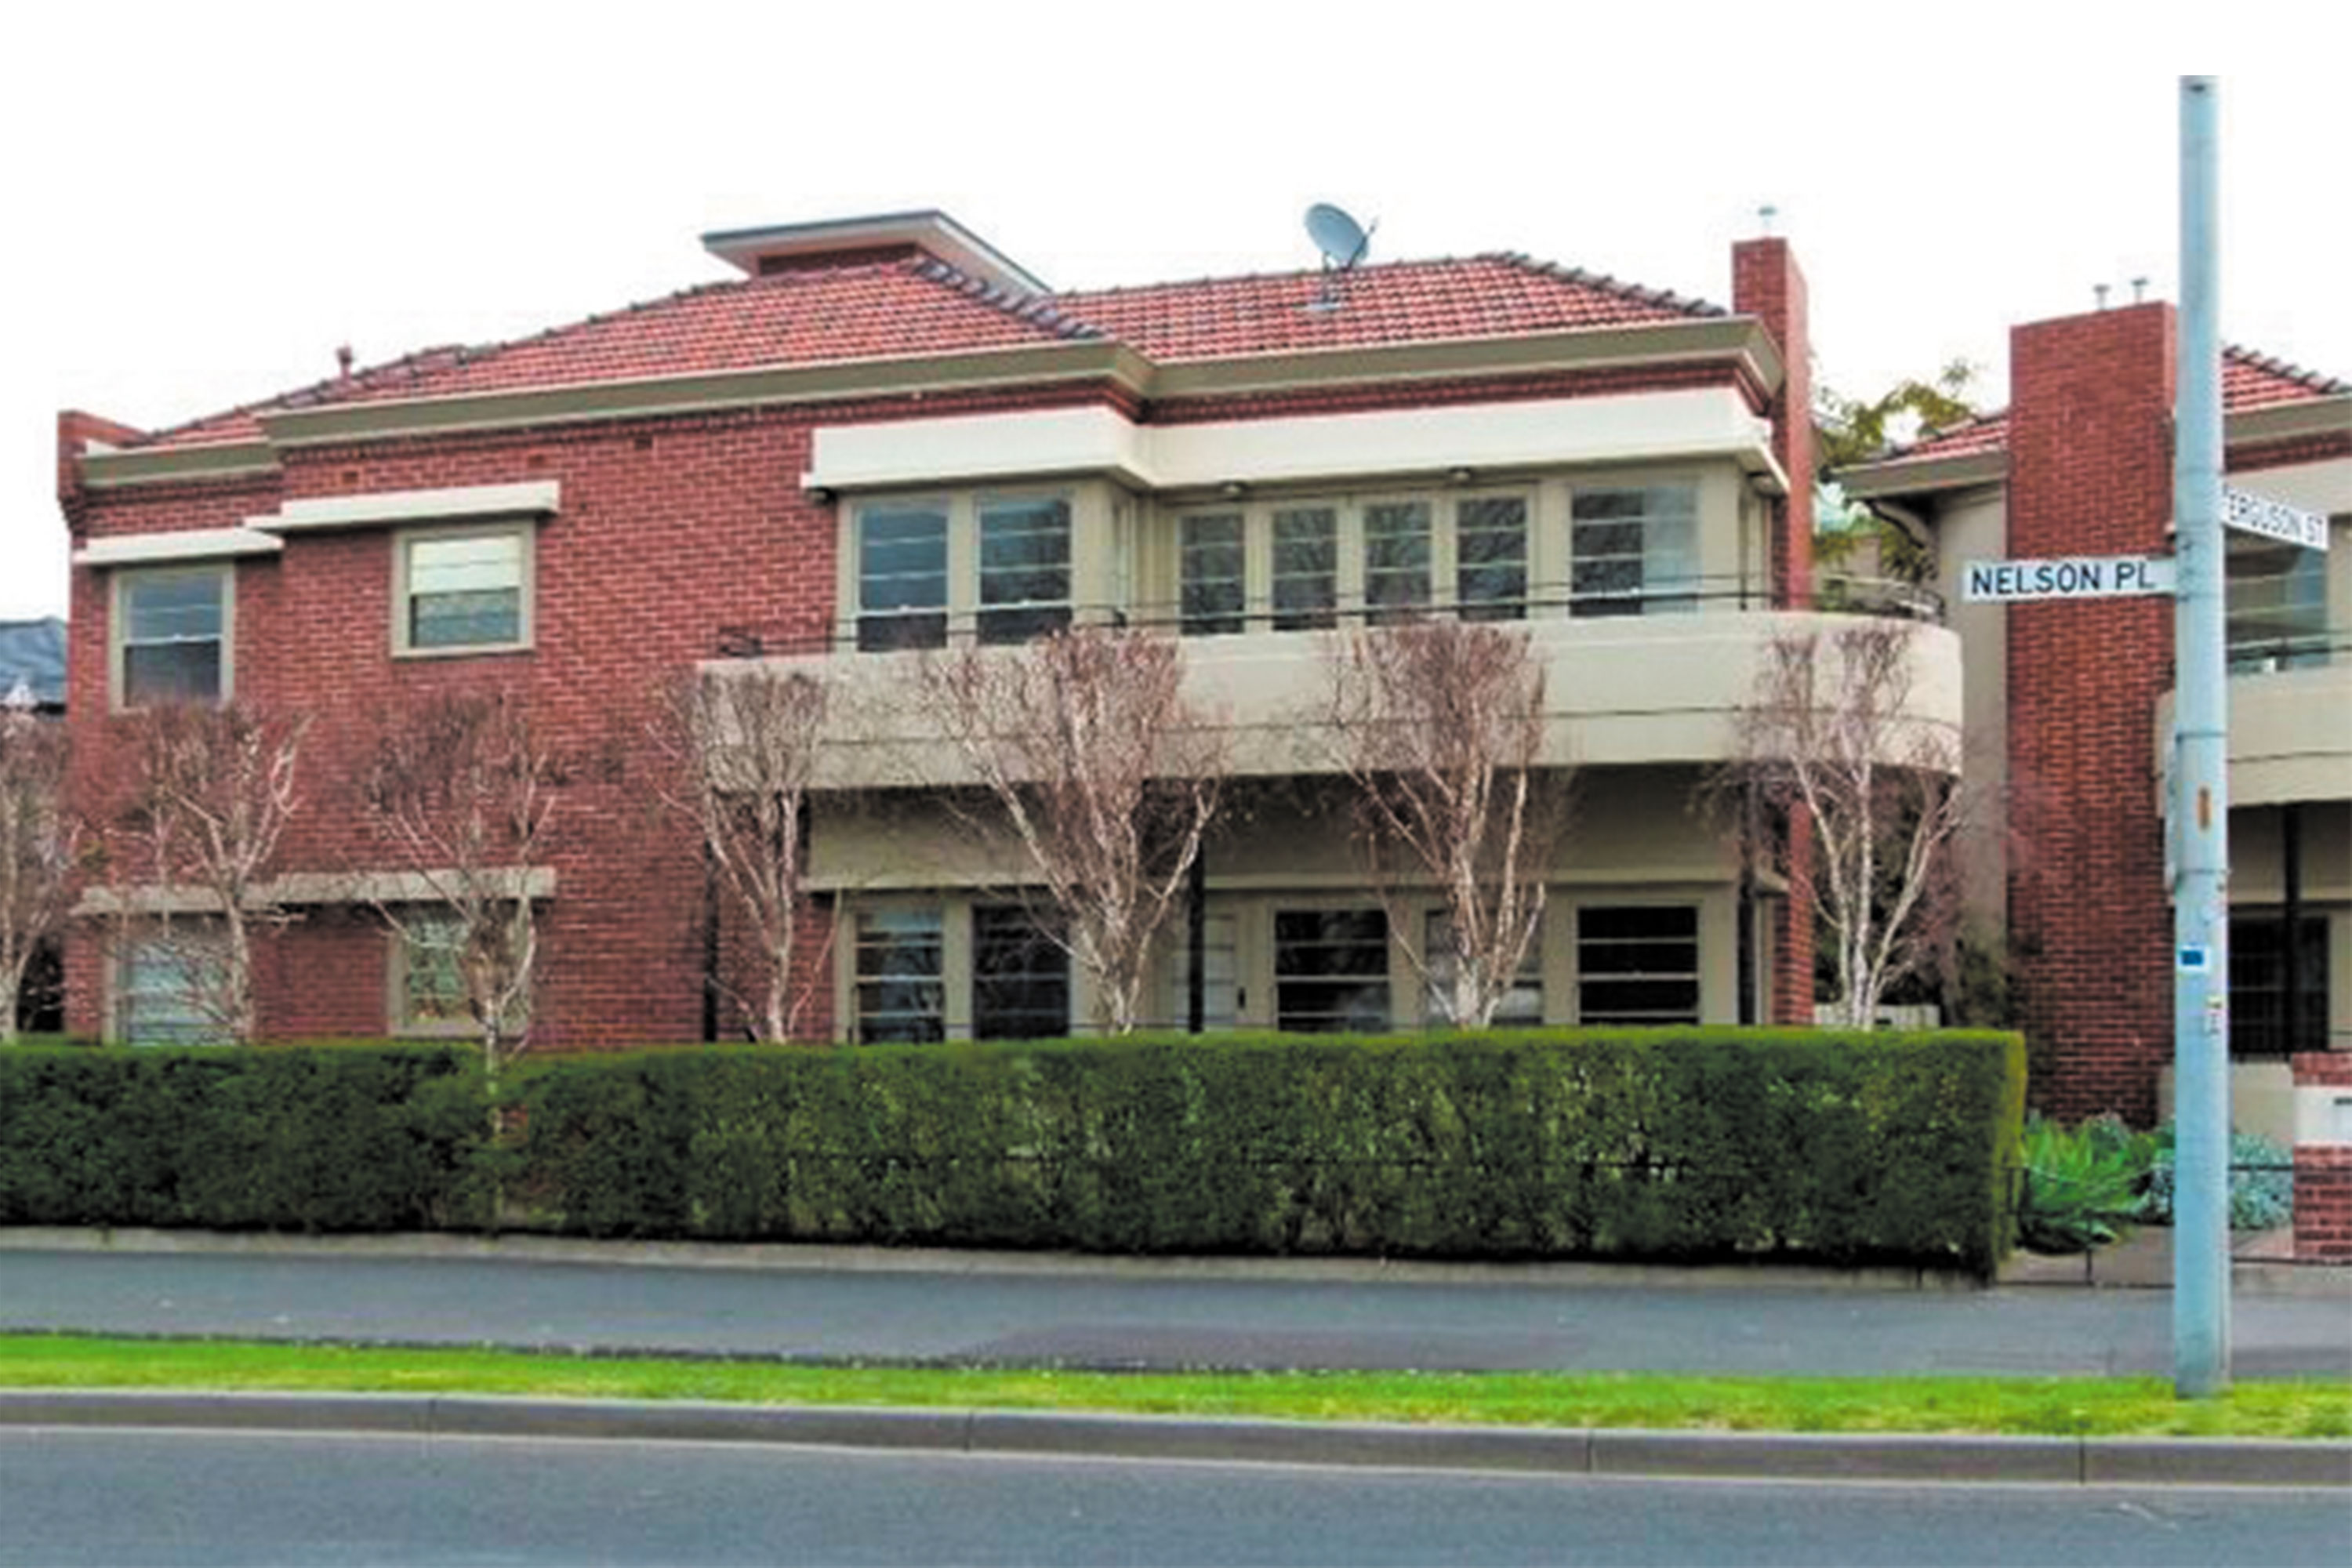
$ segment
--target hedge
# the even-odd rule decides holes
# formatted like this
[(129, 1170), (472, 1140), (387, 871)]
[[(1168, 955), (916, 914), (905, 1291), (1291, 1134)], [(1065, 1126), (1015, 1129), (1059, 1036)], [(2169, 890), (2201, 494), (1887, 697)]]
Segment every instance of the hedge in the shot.
[(510, 1135), (489, 1152), (479, 1085), (453, 1055), (388, 1048), (291, 1052), (0, 1052), (0, 1222), (236, 1225), (329, 1229), (478, 1223), (487, 1159), (497, 1157), (509, 1223), (591, 1236), (1072, 1248), (1127, 1252), (1340, 1253), (1451, 1258), (1766, 1258), (1990, 1269), (2008, 1245), (2024, 1055), (2016, 1036), (1695, 1029), (1632, 1032), (1553, 1030), (1383, 1037), (1223, 1036), (827, 1049), (694, 1048), (526, 1060), (509, 1079)]
[(160, 1049), (26, 1047), (0, 1050), (0, 1225), (194, 1226), (320, 1231), (378, 1231), (461, 1225), (483, 1215), (478, 1175), (489, 1121), (473, 1054), (437, 1047), (341, 1046)]
[(2012, 1035), (1833, 1034), (1702, 1028), (1632, 1033), (1544, 1032), (1400, 1037), (1142, 1037), (1117, 1041), (640, 1053), (526, 1068), (525, 1197), (552, 1226), (587, 1235), (869, 1242), (1147, 1252), (1319, 1252), (1465, 1258), (1776, 1256), (1838, 1262), (1898, 1261), (1990, 1270), (2005, 1249), (2023, 1084), (2023, 1047)]

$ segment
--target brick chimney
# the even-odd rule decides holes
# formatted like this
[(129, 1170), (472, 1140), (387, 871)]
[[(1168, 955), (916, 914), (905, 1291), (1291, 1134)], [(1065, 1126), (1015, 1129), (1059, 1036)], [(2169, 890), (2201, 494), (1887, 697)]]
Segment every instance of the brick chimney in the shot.
[(1785, 238), (1767, 237), (1738, 242), (1733, 247), (1733, 310), (1760, 320), (1784, 361), (1784, 377), (1767, 411), (1774, 429), (1773, 452), (1790, 479), (1790, 493), (1780, 505), (1772, 542), (1774, 587), (1782, 607), (1800, 607), (1811, 604), (1815, 447), (1811, 417), (1811, 373), (1807, 284)]

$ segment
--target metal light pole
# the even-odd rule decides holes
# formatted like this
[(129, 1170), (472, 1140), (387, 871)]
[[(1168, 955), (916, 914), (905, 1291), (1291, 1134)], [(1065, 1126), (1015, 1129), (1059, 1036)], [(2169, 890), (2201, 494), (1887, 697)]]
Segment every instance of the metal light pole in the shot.
[(2229, 1134), (2227, 884), (2228, 866), (2227, 708), (2223, 596), (2222, 446), (2217, 216), (2217, 83), (2211, 77), (2183, 77), (2180, 90), (2180, 310), (2175, 434), (2175, 517), (2178, 560), (2174, 787), (2170, 806), (2179, 871), (2175, 898), (2176, 1187), (2173, 1318), (2176, 1395), (2210, 1397), (2230, 1384)]

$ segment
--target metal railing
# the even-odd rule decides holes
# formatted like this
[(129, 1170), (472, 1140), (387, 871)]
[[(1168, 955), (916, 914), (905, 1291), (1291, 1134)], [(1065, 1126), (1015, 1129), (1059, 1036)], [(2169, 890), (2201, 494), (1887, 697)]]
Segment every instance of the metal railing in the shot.
[(950, 612), (934, 606), (876, 612), (818, 626), (726, 626), (717, 629), (714, 652), (719, 658), (793, 657), (1016, 643), (1070, 624), (1168, 632), (1189, 637), (1338, 629), (1433, 618), (1453, 618), (1506, 626), (1559, 621), (1748, 613), (1784, 608), (1898, 618), (1936, 625), (1944, 622), (1945, 602), (1934, 590), (1895, 580), (1831, 574), (1817, 579), (1811, 604), (1782, 605), (1763, 579), (1753, 575), (1689, 576), (1632, 589), (1543, 594), (1440, 604), (1419, 598), (1386, 603), (1334, 596), (1327, 603), (1277, 605), (1256, 599), (1238, 605), (1142, 600), (1116, 605), (1055, 604), (990, 606)]

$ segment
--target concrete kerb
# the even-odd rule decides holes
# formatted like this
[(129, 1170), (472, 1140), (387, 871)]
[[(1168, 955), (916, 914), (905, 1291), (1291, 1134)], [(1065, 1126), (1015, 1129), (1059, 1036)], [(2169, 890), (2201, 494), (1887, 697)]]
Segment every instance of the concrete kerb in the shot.
[(425, 1395), (279, 1394), (0, 1390), (0, 1426), (341, 1433), (436, 1438), (492, 1436), (728, 1443), (1059, 1457), (1451, 1469), (1544, 1474), (1864, 1482), (2316, 1487), (2352, 1489), (2352, 1442), (1738, 1433), (1317, 1424), (1068, 1413), (745, 1405)]

